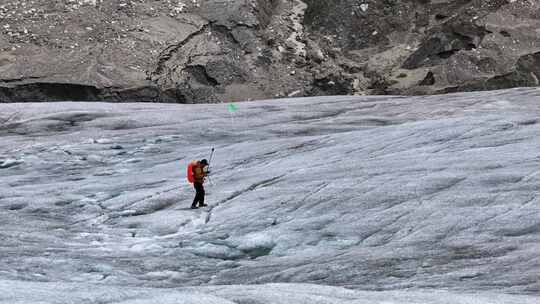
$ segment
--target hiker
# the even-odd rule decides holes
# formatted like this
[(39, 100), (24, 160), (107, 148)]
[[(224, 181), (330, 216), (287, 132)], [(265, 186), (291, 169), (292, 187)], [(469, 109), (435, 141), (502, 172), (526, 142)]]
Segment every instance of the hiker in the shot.
[(204, 185), (205, 177), (211, 172), (207, 171), (208, 162), (205, 158), (201, 160), (192, 162), (191, 167), (192, 165), (192, 170), (193, 182), (196, 193), (195, 197), (191, 206), (192, 209), (196, 209), (199, 207), (204, 207), (208, 205), (204, 203), (205, 195)]

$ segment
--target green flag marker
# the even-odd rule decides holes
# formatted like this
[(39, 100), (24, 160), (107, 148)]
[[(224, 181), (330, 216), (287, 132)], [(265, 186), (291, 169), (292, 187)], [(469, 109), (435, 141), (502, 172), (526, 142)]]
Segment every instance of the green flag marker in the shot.
[(231, 113), (237, 110), (237, 106), (233, 103), (229, 103), (227, 106), (228, 109)]

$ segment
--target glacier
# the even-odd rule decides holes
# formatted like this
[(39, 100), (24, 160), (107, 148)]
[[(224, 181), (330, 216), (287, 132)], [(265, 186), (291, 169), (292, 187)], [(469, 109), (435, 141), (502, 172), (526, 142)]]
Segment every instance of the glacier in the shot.
[[(535, 194), (540, 188), (540, 88), (520, 88), (511, 90), (414, 97), (388, 96), (337, 96), (284, 99), (237, 103), (237, 110), (231, 112), (225, 104), (195, 105), (132, 103), (0, 103), (0, 303), (419, 303), (540, 303), (540, 200)], [(207, 158), (212, 147), (216, 150), (211, 166), (212, 174), (206, 185), (208, 208), (189, 210), (194, 194), (184, 175), (189, 160)]]

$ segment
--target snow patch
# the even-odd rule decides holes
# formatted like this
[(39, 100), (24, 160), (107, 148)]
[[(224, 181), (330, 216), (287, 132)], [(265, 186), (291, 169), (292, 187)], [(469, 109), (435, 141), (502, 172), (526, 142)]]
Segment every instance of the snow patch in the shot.
[(360, 5), (361, 10), (364, 12), (366, 12), (368, 10), (369, 6), (369, 4), (365, 3), (364, 3)]

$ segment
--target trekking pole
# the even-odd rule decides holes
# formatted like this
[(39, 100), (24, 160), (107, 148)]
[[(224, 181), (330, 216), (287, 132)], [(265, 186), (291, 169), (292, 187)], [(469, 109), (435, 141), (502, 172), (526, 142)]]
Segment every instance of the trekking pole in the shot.
[(209, 159), (209, 163), (208, 167), (210, 168), (211, 163), (212, 161), (213, 155), (215, 150), (214, 147), (212, 147), (211, 154)]
[(214, 153), (215, 150), (213, 146), (212, 148), (210, 158), (209, 158), (207, 171), (210, 171), (210, 167), (212, 162), (212, 160)]
[[(210, 167), (214, 153), (215, 150), (213, 146), (212, 148), (210, 158), (209, 157), (208, 171), (210, 171)], [(211, 186), (212, 185), (213, 187), (213, 183), (209, 175), (208, 178), (209, 181)]]

